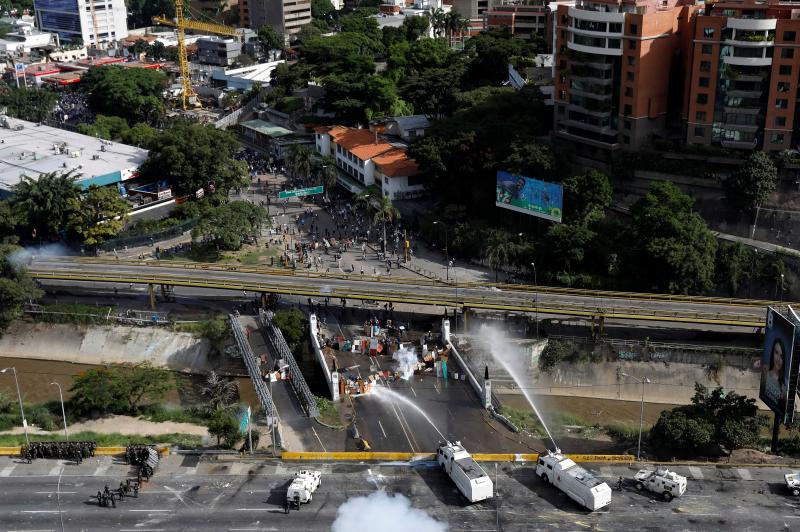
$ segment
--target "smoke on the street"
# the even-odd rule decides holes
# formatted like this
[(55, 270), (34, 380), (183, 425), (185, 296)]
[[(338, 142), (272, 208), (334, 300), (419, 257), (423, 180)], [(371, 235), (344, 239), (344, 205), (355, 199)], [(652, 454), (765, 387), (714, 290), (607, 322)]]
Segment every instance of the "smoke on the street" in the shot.
[(59, 243), (54, 243), (36, 247), (22, 248), (8, 255), (7, 259), (10, 264), (17, 268), (24, 266), (29, 266), (32, 260), (39, 257), (47, 257), (64, 256), (68, 254), (67, 247)]
[(378, 529), (382, 532), (444, 532), (448, 529), (445, 524), (434, 519), (421, 510), (412, 507), (408, 498), (399, 494), (392, 496), (381, 490), (366, 496), (351, 498), (339, 507), (336, 519), (332, 526), (332, 532), (361, 532)]

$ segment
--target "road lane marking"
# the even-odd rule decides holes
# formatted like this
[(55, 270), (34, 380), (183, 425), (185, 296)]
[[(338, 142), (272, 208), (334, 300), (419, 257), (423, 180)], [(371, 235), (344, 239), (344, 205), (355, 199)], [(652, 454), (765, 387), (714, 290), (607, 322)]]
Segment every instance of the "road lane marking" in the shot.
[(55, 476), (59, 475), (62, 471), (63, 466), (59, 464), (60, 465), (55, 466), (48, 472), (48, 476)]
[(383, 426), (382, 425), (380, 420), (378, 420), (379, 427), (380, 427), (383, 434), (384, 438), (388, 438), (388, 437), (385, 431)]
[(102, 465), (97, 468), (94, 472), (92, 476), (101, 476), (111, 467), (108, 465)]
[(737, 471), (743, 480), (747, 481), (752, 480), (752, 476), (748, 469), (738, 468)]
[(267, 508), (239, 508), (235, 510), (238, 511), (267, 511)]
[(788, 519), (800, 519), (800, 516), (790, 516), (786, 515), (788, 516), (783, 516), (783, 518)]
[[(52, 491), (37, 491), (36, 494), (54, 494), (58, 492)], [(75, 494), (79, 492), (73, 491), (60, 491), (60, 494)]]
[(169, 509), (130, 509), (127, 511), (132, 512), (170, 512), (173, 510)]
[(164, 532), (165, 529), (146, 529), (139, 528), (135, 529), (119, 529), (119, 532)]
[(55, 530), (53, 529), (38, 529), (34, 530), (9, 530), (6, 532), (55, 532)]
[(11, 472), (15, 469), (17, 464), (14, 464), (7, 466), (1, 470), (0, 471), (0, 477), (6, 477), (10, 476)]
[(24, 513), (31, 513), (33, 514), (38, 513), (59, 513), (59, 510), (25, 510), (21, 512)]
[(702, 471), (699, 467), (695, 466), (688, 466), (688, 468), (691, 474), (695, 479), (702, 480), (704, 477)]
[(415, 397), (417, 397), (417, 395), (413, 387), (414, 386), (410, 386), (410, 388)]
[(327, 452), (325, 447), (316, 431), (314, 427), (312, 425), (312, 430), (319, 443), (323, 450), (323, 452)]

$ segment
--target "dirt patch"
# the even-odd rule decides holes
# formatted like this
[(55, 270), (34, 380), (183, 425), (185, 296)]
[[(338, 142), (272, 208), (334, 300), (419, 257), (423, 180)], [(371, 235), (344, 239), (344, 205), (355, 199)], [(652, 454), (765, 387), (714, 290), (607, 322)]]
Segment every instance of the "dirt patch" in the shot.
[(732, 452), (729, 457), (729, 461), (733, 463), (746, 463), (750, 464), (773, 463), (779, 463), (785, 461), (782, 457), (768, 454), (754, 449), (737, 449)]
[[(207, 427), (190, 423), (168, 422), (153, 422), (129, 416), (113, 415), (107, 417), (75, 423), (69, 426), (69, 432), (90, 431), (105, 434), (116, 433), (126, 435), (156, 435), (177, 433), (194, 435), (209, 438)], [(29, 434), (60, 434), (61, 430), (53, 431), (43, 431), (35, 427), (29, 427)], [(16, 427), (11, 430), (0, 432), (0, 434), (20, 434), (24, 432), (23, 427)]]

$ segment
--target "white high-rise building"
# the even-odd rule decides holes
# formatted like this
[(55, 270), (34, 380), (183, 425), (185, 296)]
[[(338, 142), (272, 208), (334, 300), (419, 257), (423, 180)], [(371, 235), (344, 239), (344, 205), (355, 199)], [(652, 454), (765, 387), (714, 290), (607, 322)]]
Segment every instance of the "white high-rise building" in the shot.
[(128, 37), (127, 22), (127, 12), (124, 0), (35, 0), (34, 4), (38, 26), (41, 31), (57, 33), (62, 42), (76, 42), (79, 38), (84, 44), (103, 47), (110, 43)]

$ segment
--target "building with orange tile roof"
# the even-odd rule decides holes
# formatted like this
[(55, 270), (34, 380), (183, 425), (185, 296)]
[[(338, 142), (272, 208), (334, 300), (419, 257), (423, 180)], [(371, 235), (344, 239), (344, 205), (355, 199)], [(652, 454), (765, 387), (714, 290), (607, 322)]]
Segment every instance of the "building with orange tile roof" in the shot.
[(424, 185), (418, 176), (419, 172), (415, 161), (409, 158), (405, 145), (390, 143), (375, 132), (365, 129), (359, 129), (340, 126), (323, 126), (315, 128), (315, 145), (317, 153), (321, 156), (331, 156), (335, 158), (337, 166), (342, 172), (338, 181), (343, 186), (352, 192), (359, 192), (374, 184), (380, 185), (383, 195), (394, 199), (402, 199), (421, 195), (424, 191)]

